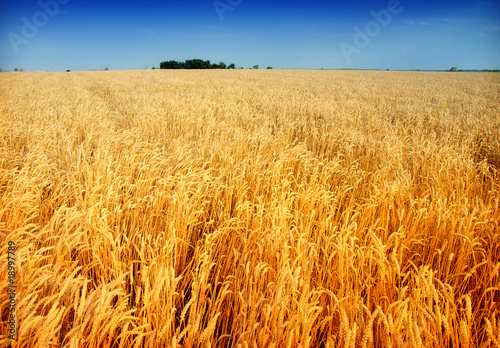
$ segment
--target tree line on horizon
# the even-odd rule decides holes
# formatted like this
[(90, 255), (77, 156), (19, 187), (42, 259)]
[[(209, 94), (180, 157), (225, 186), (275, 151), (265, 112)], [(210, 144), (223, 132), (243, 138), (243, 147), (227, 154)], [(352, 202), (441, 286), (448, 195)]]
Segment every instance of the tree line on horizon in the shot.
[(165, 61), (160, 63), (160, 69), (234, 69), (236, 68), (234, 63), (227, 65), (223, 62), (218, 63), (211, 63), (209, 59), (205, 61), (200, 59), (190, 59), (192, 60), (187, 60), (183, 62), (175, 61), (176, 60)]

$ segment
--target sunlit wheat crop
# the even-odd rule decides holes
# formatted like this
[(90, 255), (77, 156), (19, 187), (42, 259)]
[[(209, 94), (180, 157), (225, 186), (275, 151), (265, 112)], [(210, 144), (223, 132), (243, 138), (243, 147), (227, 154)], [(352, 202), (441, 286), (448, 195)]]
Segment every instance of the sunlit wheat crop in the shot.
[[(500, 347), (500, 75), (492, 73), (459, 73), (253, 70), (157, 71), (42, 73), (0, 73), (0, 347), (40, 347), (460, 347)], [(17, 342), (8, 339), (7, 241), (17, 243)]]

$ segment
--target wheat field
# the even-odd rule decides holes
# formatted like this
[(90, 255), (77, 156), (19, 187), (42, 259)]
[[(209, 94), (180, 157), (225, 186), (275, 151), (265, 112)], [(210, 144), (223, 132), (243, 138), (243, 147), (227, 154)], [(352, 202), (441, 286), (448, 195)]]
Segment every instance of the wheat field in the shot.
[[(0, 73), (0, 347), (35, 347), (500, 347), (500, 74), (490, 73), (244, 70), (175, 71), (156, 70), (53, 73)], [(16, 243), (17, 339), (8, 339), (7, 251), (9, 240)]]

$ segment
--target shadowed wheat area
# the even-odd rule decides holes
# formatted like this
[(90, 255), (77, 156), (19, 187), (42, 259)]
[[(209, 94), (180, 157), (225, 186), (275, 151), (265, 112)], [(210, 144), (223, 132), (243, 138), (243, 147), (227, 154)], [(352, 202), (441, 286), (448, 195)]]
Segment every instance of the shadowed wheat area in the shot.
[[(0, 73), (0, 346), (20, 347), (490, 347), (500, 347), (500, 74), (486, 73), (365, 72), (348, 71), (153, 71), (42, 73)], [(8, 339), (7, 241), (17, 243), (17, 342)]]

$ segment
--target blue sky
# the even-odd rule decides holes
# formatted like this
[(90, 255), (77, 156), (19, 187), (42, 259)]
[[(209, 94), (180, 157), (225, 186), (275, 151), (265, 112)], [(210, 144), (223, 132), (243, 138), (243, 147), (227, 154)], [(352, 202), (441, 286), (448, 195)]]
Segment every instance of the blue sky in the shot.
[(101, 69), (121, 70), (150, 68), (165, 60), (183, 60), (195, 58), (235, 64), (247, 68), (257, 64), (263, 67), (306, 69), (333, 68), (388, 69), (449, 69), (452, 65), (465, 69), (500, 68), (500, 1), (429, 1), (425, 0), (345, 1), (313, 1), (213, 0), (145, 0), (141, 1), (51, 0), (30, 1), (26, 0), (0, 0), (0, 68), (11, 71), (16, 67), (31, 71), (55, 71)]

